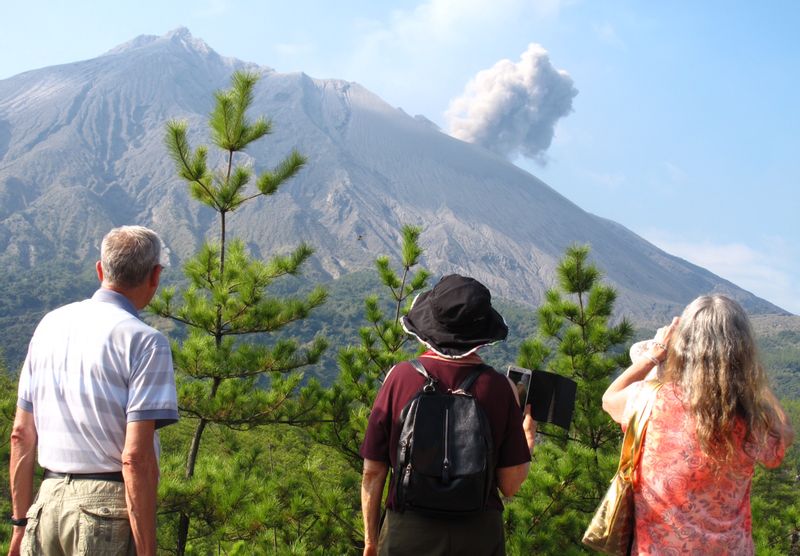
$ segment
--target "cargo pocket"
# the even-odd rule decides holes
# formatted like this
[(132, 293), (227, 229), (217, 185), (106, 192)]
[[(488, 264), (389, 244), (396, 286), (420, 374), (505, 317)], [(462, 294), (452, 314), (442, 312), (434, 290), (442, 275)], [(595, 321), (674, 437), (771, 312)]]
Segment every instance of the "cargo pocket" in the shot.
[(35, 502), (29, 508), (26, 514), (27, 522), (23, 539), (21, 543), (20, 552), (22, 556), (35, 556), (43, 554), (41, 546), (41, 541), (39, 533), (39, 526), (43, 505), (43, 503)]
[(82, 555), (101, 556), (128, 556), (132, 543), (131, 530), (126, 507), (112, 507), (100, 505), (80, 505), (80, 514), (78, 528), (78, 553)]

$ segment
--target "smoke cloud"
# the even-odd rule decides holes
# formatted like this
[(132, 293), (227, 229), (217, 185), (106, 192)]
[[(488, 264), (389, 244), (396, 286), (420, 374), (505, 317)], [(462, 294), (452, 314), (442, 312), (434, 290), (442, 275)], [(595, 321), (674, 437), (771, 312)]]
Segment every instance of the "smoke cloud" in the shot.
[(540, 45), (531, 43), (517, 64), (507, 59), (497, 62), (492, 68), (481, 71), (468, 83), (463, 94), (452, 101), (446, 114), (451, 136), (479, 145), (510, 159), (518, 154), (537, 160), (542, 163), (546, 162), (545, 153), (552, 142), (556, 121), (572, 112), (572, 100), (578, 93), (570, 76), (563, 70), (558, 70), (552, 66), (547, 51)]

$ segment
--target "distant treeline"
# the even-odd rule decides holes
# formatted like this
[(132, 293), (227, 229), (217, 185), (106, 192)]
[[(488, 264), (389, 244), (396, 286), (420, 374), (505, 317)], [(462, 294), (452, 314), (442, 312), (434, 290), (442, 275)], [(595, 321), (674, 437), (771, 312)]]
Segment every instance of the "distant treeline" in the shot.
[[(93, 268), (68, 262), (47, 261), (31, 269), (0, 270), (0, 281), (3, 285), (0, 295), (0, 352), (9, 370), (15, 372), (24, 359), (29, 339), (37, 323), (46, 312), (60, 305), (89, 297), (98, 285)], [(331, 346), (318, 364), (306, 370), (307, 375), (316, 377), (322, 384), (329, 385), (338, 373), (336, 354), (339, 347), (353, 341), (363, 321), (363, 298), (380, 290), (380, 281), (373, 270), (356, 272), (325, 284), (329, 291), (328, 301), (308, 318), (292, 325), (273, 337), (295, 337), (305, 342), (321, 333), (327, 337)], [(780, 397), (800, 400), (800, 331), (783, 330), (776, 333), (759, 337), (762, 360)], [(487, 351), (486, 360), (500, 370), (515, 360), (521, 342), (535, 332), (537, 319), (535, 310), (507, 300), (496, 300), (496, 304), (510, 327), (509, 339)], [(283, 295), (310, 290), (314, 285), (301, 278), (287, 278), (275, 285), (276, 294)], [(164, 284), (178, 283), (181, 278), (180, 269), (174, 268), (165, 273)], [(178, 331), (173, 331), (171, 322), (152, 322), (159, 328), (166, 327), (173, 338)], [(637, 329), (636, 339), (650, 337), (653, 331), (649, 329)]]
[[(295, 337), (304, 342), (321, 333), (328, 338), (330, 346), (320, 363), (306, 370), (306, 374), (314, 375), (323, 385), (330, 385), (338, 372), (336, 354), (338, 350), (358, 337), (358, 328), (363, 325), (363, 301), (366, 296), (378, 293), (381, 287), (379, 279), (373, 270), (363, 270), (324, 284), (330, 293), (327, 302), (302, 321), (291, 324), (274, 337)], [(774, 334), (759, 336), (759, 343), (763, 362), (780, 397), (800, 400), (800, 331), (783, 330)], [(483, 354), (488, 363), (501, 370), (516, 360), (521, 342), (535, 334), (538, 318), (535, 309), (505, 299), (497, 299), (493, 302), (510, 327), (507, 341), (497, 344)], [(283, 295), (308, 291), (315, 285), (300, 279), (290, 278), (276, 285), (276, 294)], [(638, 328), (633, 341), (652, 337), (656, 330), (646, 328)]]

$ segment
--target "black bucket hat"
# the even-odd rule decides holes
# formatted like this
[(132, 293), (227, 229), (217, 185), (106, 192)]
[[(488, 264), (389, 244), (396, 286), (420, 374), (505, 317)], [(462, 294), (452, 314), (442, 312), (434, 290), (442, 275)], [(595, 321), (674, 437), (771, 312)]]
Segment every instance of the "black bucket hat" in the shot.
[(485, 286), (473, 278), (453, 274), (444, 276), (432, 289), (418, 295), (407, 315), (402, 318), (403, 328), (436, 353), (445, 357), (456, 358), (467, 356), (483, 346), (489, 345), (507, 339), (508, 328), (503, 318), (491, 305), (491, 294)]

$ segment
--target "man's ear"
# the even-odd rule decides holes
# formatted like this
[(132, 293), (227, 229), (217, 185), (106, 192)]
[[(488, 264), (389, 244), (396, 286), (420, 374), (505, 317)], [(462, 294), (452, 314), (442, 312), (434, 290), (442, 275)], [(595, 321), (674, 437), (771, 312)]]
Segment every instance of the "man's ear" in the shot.
[(103, 271), (101, 261), (97, 261), (96, 264), (96, 271), (98, 279), (102, 284), (103, 281)]
[(158, 287), (160, 279), (160, 275), (163, 269), (163, 265), (157, 264), (153, 269), (150, 275), (150, 287)]

